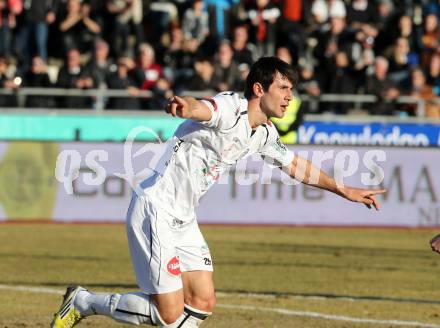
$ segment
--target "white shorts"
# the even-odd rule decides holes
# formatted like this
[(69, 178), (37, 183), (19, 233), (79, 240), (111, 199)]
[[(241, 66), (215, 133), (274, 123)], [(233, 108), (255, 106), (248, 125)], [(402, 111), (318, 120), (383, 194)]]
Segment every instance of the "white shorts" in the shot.
[(132, 260), (138, 284), (142, 291), (149, 294), (161, 294), (175, 291), (182, 288), (181, 272), (195, 271), (199, 270), (206, 271), (213, 271), (212, 261), (209, 249), (201, 233), (196, 220), (188, 223), (184, 223), (156, 206), (146, 197), (137, 195), (134, 193), (128, 210), (126, 224), (128, 241)]

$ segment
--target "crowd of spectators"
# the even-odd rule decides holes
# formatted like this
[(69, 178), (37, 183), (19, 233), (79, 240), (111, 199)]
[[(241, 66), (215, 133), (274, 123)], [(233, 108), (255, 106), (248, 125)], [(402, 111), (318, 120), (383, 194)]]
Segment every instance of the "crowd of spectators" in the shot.
[[(189, 0), (167, 1), (127, 0), (0, 0), (0, 88), (15, 89), (22, 87), (93, 89), (103, 88), (125, 90), (134, 96), (141, 90), (150, 90), (155, 96), (150, 98), (134, 97), (107, 98), (105, 106), (110, 109), (160, 108), (170, 95), (190, 90), (211, 92), (242, 89), (250, 66), (261, 55), (274, 55), (288, 59), (299, 69), (298, 93), (316, 97), (323, 94), (372, 94), (378, 96), (378, 103), (366, 107), (371, 115), (425, 115), (431, 117), (440, 117), (440, 108), (434, 99), (440, 95), (440, 1), (428, 0), (277, 0)], [(51, 97), (33, 96), (25, 100), (28, 107), (93, 108), (95, 99), (83, 97)], [(319, 106), (308, 106), (306, 111), (345, 114), (351, 109), (351, 103), (326, 103)], [(395, 104), (395, 100), (402, 94), (424, 99), (428, 102), (424, 113), (417, 113), (417, 106)], [(13, 106), (15, 99), (12, 95), (0, 97), (0, 106)]]

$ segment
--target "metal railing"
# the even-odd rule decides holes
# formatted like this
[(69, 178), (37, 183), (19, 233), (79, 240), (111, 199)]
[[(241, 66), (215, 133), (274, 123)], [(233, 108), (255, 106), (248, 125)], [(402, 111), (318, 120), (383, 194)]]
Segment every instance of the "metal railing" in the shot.
[[(135, 98), (142, 98), (146, 99), (151, 98), (154, 96), (152, 92), (147, 90), (139, 90), (135, 95), (130, 93), (126, 90), (98, 88), (100, 89), (75, 89), (53, 88), (34, 88), (22, 87), (24, 88), (12, 89), (0, 89), (0, 95), (14, 95), (17, 97), (18, 107), (24, 108), (27, 95), (28, 96), (37, 96), (60, 97), (89, 97), (93, 99), (94, 104), (93, 109), (99, 112), (105, 111), (105, 99), (118, 97)], [(77, 108), (83, 110), (92, 108)]]
[[(114, 97), (130, 97), (146, 99), (154, 97), (154, 94), (150, 91), (140, 91), (133, 95), (126, 90), (104, 89), (106, 88), (94, 89), (73, 89), (51, 88), (29, 88), (25, 87), (16, 89), (0, 89), (0, 95), (16, 95), (19, 107), (24, 109), (27, 96), (69, 97), (88, 97), (92, 98), (94, 104), (93, 109), (97, 112), (101, 113), (105, 111), (106, 99)], [(317, 97), (312, 97), (308, 95), (299, 95), (302, 102), (322, 102), (353, 103), (354, 107), (358, 109), (365, 103), (374, 103), (378, 100), (375, 95), (355, 94), (323, 94)], [(426, 100), (410, 96), (400, 96), (394, 101), (398, 104), (407, 104), (416, 105), (416, 110), (417, 116), (424, 117), (425, 114)], [(215, 91), (185, 91), (182, 95), (191, 95), (198, 98), (215, 95)], [(435, 101), (440, 104), (440, 98), (435, 98)], [(90, 110), (92, 108), (84, 108)]]

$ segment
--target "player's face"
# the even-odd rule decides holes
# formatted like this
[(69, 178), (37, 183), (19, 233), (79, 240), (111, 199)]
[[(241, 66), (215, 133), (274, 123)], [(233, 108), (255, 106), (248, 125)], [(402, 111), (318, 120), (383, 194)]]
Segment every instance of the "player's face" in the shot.
[(293, 85), (288, 79), (277, 72), (273, 82), (268, 89), (261, 98), (261, 110), (265, 113), (267, 117), (274, 117), (278, 118), (282, 118), (287, 109), (289, 102), (292, 98), (292, 93)]

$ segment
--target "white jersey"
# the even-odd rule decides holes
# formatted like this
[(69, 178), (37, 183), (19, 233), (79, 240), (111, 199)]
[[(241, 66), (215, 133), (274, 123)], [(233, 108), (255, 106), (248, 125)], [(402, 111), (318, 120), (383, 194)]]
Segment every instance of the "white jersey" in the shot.
[(223, 92), (208, 100), (203, 100), (208, 106), (212, 113), (212, 117), (209, 121), (203, 122), (188, 120), (182, 123), (176, 131), (172, 139), (168, 141), (167, 149), (155, 169), (155, 173), (140, 184), (143, 193), (158, 206), (180, 221), (187, 222), (195, 219), (195, 211), (200, 199), (206, 192), (219, 178), (222, 172), (242, 159), (256, 153), (260, 154), (270, 163), (280, 167), (288, 166), (295, 156), (281, 142), (277, 131), (273, 124), (263, 124), (253, 131), (250, 125), (247, 113), (248, 101), (237, 94), (232, 92)]

